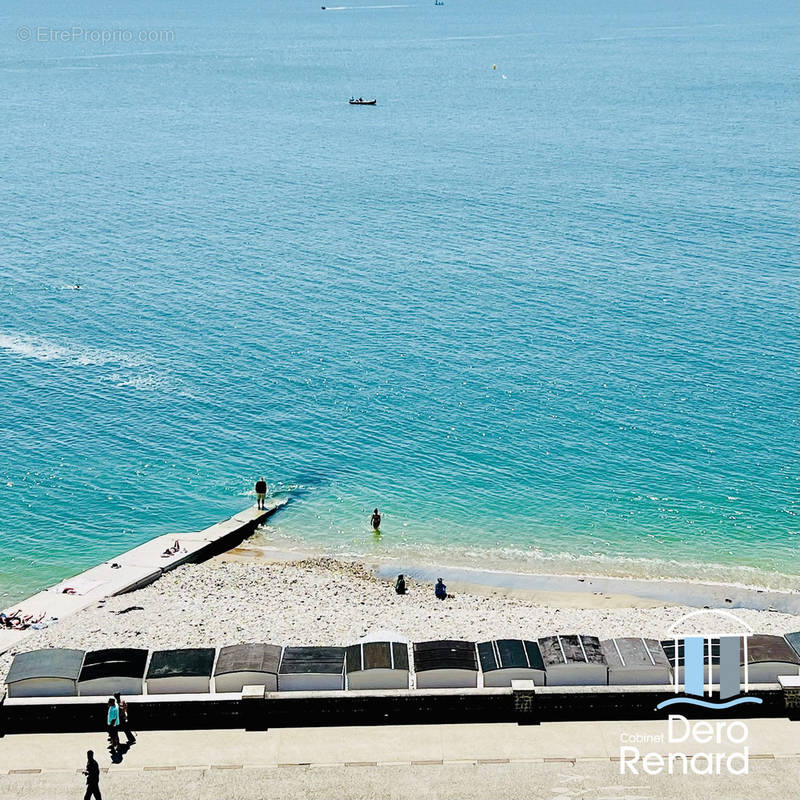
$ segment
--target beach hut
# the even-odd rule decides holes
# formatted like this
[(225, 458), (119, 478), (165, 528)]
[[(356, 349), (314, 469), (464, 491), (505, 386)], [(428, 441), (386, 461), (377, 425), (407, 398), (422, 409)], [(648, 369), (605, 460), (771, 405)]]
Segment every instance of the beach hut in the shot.
[[(777, 683), (780, 675), (795, 675), (800, 674), (800, 655), (791, 647), (783, 636), (759, 634), (753, 634), (747, 638), (746, 663), (744, 642), (740, 645), (741, 667), (741, 681), (744, 682), (746, 677), (748, 684), (763, 683)], [(745, 662), (747, 666), (747, 675), (745, 676)]]
[(672, 676), (670, 662), (660, 642), (656, 640), (636, 637), (625, 637), (605, 640), (601, 642), (601, 649), (608, 666), (608, 685), (668, 685), (672, 683)]
[(793, 632), (791, 633), (787, 633), (784, 637), (787, 642), (800, 657), (800, 632)]
[(210, 683), (216, 650), (212, 648), (190, 648), (154, 651), (152, 655), (146, 677), (147, 694), (170, 694), (209, 693)]
[(417, 688), (423, 689), (438, 688), (463, 688), (476, 687), (478, 679), (478, 666), (475, 643), (470, 641), (448, 640), (437, 640), (417, 643), (413, 644), (414, 660), (414, 668)]
[(408, 645), (402, 642), (377, 641), (379, 642), (362, 642), (346, 648), (345, 670), (348, 689), (407, 689), (409, 685), (409, 666)]
[(47, 648), (16, 654), (5, 681), (9, 698), (77, 696), (77, 684), (85, 653), (82, 649)]
[(502, 639), (482, 642), (477, 645), (484, 686), (489, 687), (510, 687), (512, 680), (532, 680), (537, 685), (545, 685), (545, 669), (538, 643), (534, 641), (515, 639)]
[(344, 673), (345, 647), (317, 647), (286, 647), (283, 652), (278, 679), (278, 691), (344, 690)]
[(241, 692), (245, 685), (255, 685), (264, 686), (267, 691), (277, 691), (277, 676), (280, 663), (282, 648), (274, 644), (255, 643), (234, 645), (221, 648), (214, 671), (215, 687), (217, 692)]
[(608, 680), (608, 668), (598, 637), (583, 635), (559, 635), (541, 638), (538, 641), (545, 668), (547, 685), (606, 685)]
[[(661, 645), (668, 659), (673, 666), (673, 679), (675, 679), (675, 671), (677, 665), (677, 684), (685, 684), (685, 647), (683, 638), (676, 639), (666, 639), (661, 641)], [(706, 638), (703, 649), (703, 663), (704, 681), (708, 684), (708, 677), (709, 659), (711, 663), (711, 683), (719, 683), (720, 647), (720, 638)]]
[(90, 651), (86, 654), (78, 682), (78, 694), (82, 696), (110, 696), (117, 692), (127, 695), (139, 695), (143, 693), (144, 676), (148, 654), (148, 650), (133, 648), (119, 648)]

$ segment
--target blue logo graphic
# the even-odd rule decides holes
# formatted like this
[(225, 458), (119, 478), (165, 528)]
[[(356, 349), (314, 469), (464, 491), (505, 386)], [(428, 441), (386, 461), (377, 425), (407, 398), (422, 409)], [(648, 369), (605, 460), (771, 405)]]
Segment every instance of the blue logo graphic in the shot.
[[(754, 632), (748, 625), (726, 611), (701, 610), (684, 616), (670, 627), (670, 633), (675, 635), (672, 643), (665, 642), (664, 647), (673, 664), (674, 689), (677, 696), (661, 702), (657, 706), (658, 710), (675, 705), (687, 704), (709, 709), (721, 710), (748, 703), (761, 704), (762, 698), (745, 696), (749, 690), (748, 675), (748, 638)], [(743, 634), (737, 635), (709, 633), (678, 638), (676, 631), (678, 626), (686, 620), (701, 615), (725, 616), (746, 630)], [(716, 687), (720, 700), (710, 699)], [(681, 683), (684, 691), (680, 694)]]

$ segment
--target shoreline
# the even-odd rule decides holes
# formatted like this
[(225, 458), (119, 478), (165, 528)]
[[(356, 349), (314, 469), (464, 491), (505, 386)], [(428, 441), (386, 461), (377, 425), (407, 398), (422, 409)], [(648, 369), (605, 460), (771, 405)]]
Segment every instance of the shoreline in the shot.
[(238, 547), (216, 557), (224, 561), (243, 561), (281, 563), (323, 558), (347, 564), (361, 564), (370, 569), (381, 580), (392, 581), (399, 572), (420, 582), (434, 583), (437, 577), (444, 576), (447, 584), (462, 591), (497, 591), (529, 597), (532, 601), (549, 602), (559, 599), (573, 607), (602, 606), (591, 598), (602, 597), (610, 599), (603, 606), (651, 607), (669, 605), (681, 605), (702, 608), (748, 609), (800, 615), (800, 591), (785, 591), (756, 586), (708, 581), (630, 578), (588, 574), (568, 574), (532, 573), (448, 565), (435, 566), (421, 563), (409, 563), (394, 557), (337, 557), (310, 550), (288, 550), (282, 547), (257, 545), (248, 540)]

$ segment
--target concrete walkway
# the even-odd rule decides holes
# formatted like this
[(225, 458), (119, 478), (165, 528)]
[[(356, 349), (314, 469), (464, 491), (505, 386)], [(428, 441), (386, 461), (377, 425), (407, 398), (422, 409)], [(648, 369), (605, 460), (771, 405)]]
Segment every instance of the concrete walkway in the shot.
[[(666, 722), (551, 723), (539, 726), (489, 725), (410, 726), (295, 729), (277, 729), (264, 732), (226, 731), (145, 732), (118, 764), (111, 764), (103, 734), (9, 736), (0, 741), (0, 798), (80, 797), (82, 781), (80, 774), (88, 748), (94, 750), (103, 771), (101, 782), (105, 798), (184, 797), (210, 798), (327, 797), (335, 790), (337, 797), (418, 797), (423, 785), (427, 796), (455, 798), (497, 796), (497, 785), (506, 785), (505, 796), (576, 798), (587, 796), (613, 798), (782, 798), (796, 796), (800, 780), (800, 723), (777, 718), (748, 720), (749, 737), (742, 745), (674, 745), (650, 741), (666, 732)], [(646, 775), (620, 775), (620, 746), (648, 736), (648, 741), (636, 744), (644, 752), (740, 751), (745, 744), (751, 756), (748, 776)]]

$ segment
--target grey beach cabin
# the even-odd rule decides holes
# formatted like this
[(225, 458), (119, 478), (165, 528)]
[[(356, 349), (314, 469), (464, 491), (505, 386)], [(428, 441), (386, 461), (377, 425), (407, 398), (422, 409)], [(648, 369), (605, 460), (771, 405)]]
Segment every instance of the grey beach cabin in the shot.
[(414, 660), (414, 668), (417, 688), (423, 689), (440, 688), (477, 688), (478, 678), (478, 666), (475, 643), (470, 641), (452, 640), (435, 640), (413, 644)]
[(608, 665), (608, 685), (668, 685), (672, 683), (672, 674), (670, 662), (658, 640), (635, 637), (623, 637), (601, 641), (601, 649)]
[(349, 646), (346, 650), (345, 670), (348, 689), (407, 689), (409, 685), (409, 665), (408, 644), (401, 642), (390, 642), (366, 642)]
[(502, 639), (481, 642), (477, 645), (480, 664), (483, 675), (483, 683), (485, 687), (510, 687), (513, 680), (532, 680), (537, 685), (545, 685), (545, 669), (538, 643), (534, 641), (515, 639)]
[(245, 685), (255, 685), (264, 686), (266, 691), (277, 692), (278, 672), (281, 658), (282, 648), (276, 645), (263, 643), (230, 645), (220, 649), (214, 672), (215, 687), (217, 692), (241, 692)]
[(214, 659), (216, 652), (214, 648), (189, 648), (185, 649), (162, 650), (153, 652), (147, 673), (146, 682), (148, 694), (174, 694), (209, 693)]
[(278, 679), (278, 691), (344, 690), (344, 671), (345, 647), (317, 647), (286, 647), (283, 652)]
[[(800, 675), (800, 655), (791, 647), (783, 636), (760, 634), (753, 634), (747, 638), (747, 679), (749, 684), (766, 683), (778, 683), (778, 676)], [(741, 681), (745, 679), (745, 653), (744, 642), (740, 645)]]
[(82, 696), (109, 696), (117, 692), (128, 695), (139, 695), (143, 693), (144, 678), (148, 654), (148, 650), (133, 648), (116, 648), (90, 651), (86, 654), (78, 682), (78, 693)]
[(545, 667), (547, 685), (606, 685), (608, 680), (608, 668), (598, 637), (583, 635), (557, 635), (538, 639), (538, 642)]
[(57, 648), (47, 648), (16, 654), (5, 681), (9, 698), (39, 697), (77, 696), (77, 684), (85, 654), (84, 650)]

